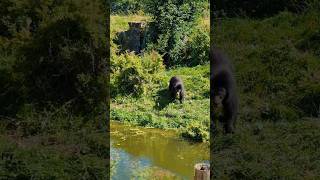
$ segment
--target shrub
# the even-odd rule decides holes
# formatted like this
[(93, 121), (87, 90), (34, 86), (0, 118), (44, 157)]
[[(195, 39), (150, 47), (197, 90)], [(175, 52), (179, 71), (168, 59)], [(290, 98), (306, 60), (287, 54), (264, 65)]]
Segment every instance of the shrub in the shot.
[(315, 55), (320, 56), (320, 30), (310, 30), (308, 29), (301, 35), (306, 38), (301, 40), (297, 43), (297, 47), (305, 51), (312, 51)]
[(300, 94), (297, 97), (294, 102), (296, 106), (300, 108), (304, 114), (304, 115), (312, 117), (320, 117), (320, 86), (318, 82), (320, 81), (319, 70), (316, 74), (316, 72), (312, 75), (304, 80), (299, 85), (297, 92)]
[(79, 116), (70, 115), (70, 108), (71, 108), (70, 104), (66, 104), (60, 107), (51, 106), (46, 109), (42, 111), (37, 111), (35, 106), (31, 104), (25, 104), (20, 110), (17, 114), (18, 121), (16, 123), (17, 129), (21, 136), (32, 136), (40, 134), (55, 134), (59, 132), (66, 131), (74, 131), (79, 130), (81, 126), (83, 126), (84, 118)]
[(260, 110), (261, 112), (261, 118), (264, 119), (275, 121), (291, 120), (295, 120), (299, 117), (298, 116), (297, 110), (287, 105), (285, 105), (278, 103), (273, 102), (271, 103), (266, 103), (266, 105)]
[(186, 54), (187, 56), (184, 63), (185, 64), (188, 66), (192, 66), (201, 65), (209, 62), (209, 55), (210, 43), (210, 39), (209, 32), (201, 29), (196, 29), (195, 32), (193, 32), (191, 36), (187, 46), (187, 52)]
[(160, 79), (160, 74), (164, 69), (161, 56), (157, 52), (154, 51), (147, 53), (145, 53), (142, 57), (134, 55), (134, 53), (130, 53), (122, 54), (118, 56), (111, 56), (111, 67), (113, 72), (111, 74), (111, 81), (112, 79), (111, 86), (112, 96), (116, 96), (118, 93), (127, 95), (140, 96), (146, 92), (146, 87), (151, 83), (149, 82), (154, 82)]
[(271, 16), (276, 14), (282, 11), (287, 10), (298, 13), (306, 10), (310, 7), (315, 8), (315, 7), (319, 8), (319, 0), (262, 0), (258, 1), (254, 0), (245, 0), (247, 1), (239, 0), (227, 0), (223, 1), (219, 1), (215, 2), (213, 6), (215, 14), (219, 16), (223, 15), (232, 16), (237, 16), (239, 15), (259, 18)]
[[(315, 58), (307, 54), (301, 53), (295, 48), (293, 44), (281, 44), (259, 49), (260, 52), (251, 52), (246, 56), (251, 60), (247, 62), (246, 58), (237, 65), (238, 84), (244, 94), (250, 97), (251, 95), (255, 105), (250, 105), (250, 99), (246, 99), (244, 95), (242, 99), (244, 106), (248, 106), (246, 110), (252, 113), (257, 113), (261, 115), (262, 119), (275, 120), (288, 120), (297, 119), (301, 112), (309, 112), (300, 108), (311, 108), (306, 105), (306, 97), (316, 97), (316, 92), (305, 91), (305, 89), (310, 81), (306, 79), (314, 67), (317, 67)], [(251, 106), (258, 107), (258, 111), (251, 112)], [(255, 68), (251, 69), (254, 62)], [(317, 99), (313, 102), (317, 105)], [(315, 114), (315, 108), (313, 108), (313, 114)], [(266, 104), (261, 106), (262, 102)], [(252, 119), (251, 117), (247, 117), (248, 119)], [(255, 100), (260, 99), (259, 102)], [(302, 88), (296, 88), (300, 86)]]
[[(89, 114), (96, 113), (97, 107), (105, 103), (107, 91), (106, 86), (106, 65), (106, 40), (103, 28), (105, 21), (105, 17), (102, 10), (104, 4), (100, 1), (90, 1), (86, 0), (74, 1), (50, 1), (42, 2), (25, 0), (17, 2), (10, 0), (6, 3), (1, 3), (0, 14), (8, 13), (0, 19), (0, 27), (4, 28), (6, 32), (0, 35), (0, 42), (4, 42), (0, 48), (4, 55), (0, 63), (5, 64), (5, 56), (13, 57), (9, 69), (4, 65), (2, 71), (6, 74), (7, 78), (1, 80), (0, 84), (5, 88), (1, 90), (0, 100), (6, 104), (9, 100), (12, 105), (23, 100), (26, 103), (35, 104), (37, 108), (43, 109), (50, 104), (62, 105), (68, 102), (72, 102), (73, 106), (73, 112)], [(4, 111), (11, 111), (14, 115), (16, 107), (11, 106)]]
[(156, 37), (149, 37), (149, 41), (154, 42), (147, 48), (151, 49), (155, 48), (160, 54), (164, 55), (164, 62), (167, 67), (169, 67), (181, 64), (182, 58), (185, 54), (187, 40), (187, 36), (191, 33), (191, 28), (199, 14), (198, 4), (191, 1), (167, 0), (165, 1), (150, 1), (147, 5), (147, 11), (152, 15), (152, 19), (155, 23), (149, 25), (153, 32), (149, 34), (155, 34)]
[(23, 93), (24, 93), (19, 81), (20, 81), (19, 77), (15, 74), (14, 73), (13, 69), (13, 65), (15, 62), (16, 58), (13, 56), (0, 56), (0, 115), (10, 116), (11, 115), (16, 114), (24, 100)]
[(17, 66), (18, 71), (23, 75), (29, 101), (34, 102), (42, 106), (49, 102), (54, 102), (61, 105), (68, 101), (72, 101), (76, 111), (91, 112), (92, 108), (98, 104), (103, 99), (102, 94), (102, 88), (105, 84), (100, 84), (99, 76), (103, 76), (103, 67), (105, 62), (104, 55), (104, 50), (98, 45), (93, 44), (94, 39), (86, 27), (81, 19), (65, 18), (57, 20), (40, 30), (32, 41), (21, 48), (20, 62)]
[(180, 134), (184, 137), (194, 141), (201, 141), (199, 142), (205, 141), (209, 139), (209, 133), (208, 129), (204, 128), (206, 126), (203, 126), (198, 123), (193, 122), (193, 123), (188, 124), (188, 126), (183, 130), (184, 131)]
[(147, 0), (138, 0), (140, 1), (134, 0), (118, 0), (116, 1), (112, 1), (111, 6), (111, 13), (118, 14), (124, 14), (137, 13), (138, 11), (142, 11), (144, 9), (145, 1)]

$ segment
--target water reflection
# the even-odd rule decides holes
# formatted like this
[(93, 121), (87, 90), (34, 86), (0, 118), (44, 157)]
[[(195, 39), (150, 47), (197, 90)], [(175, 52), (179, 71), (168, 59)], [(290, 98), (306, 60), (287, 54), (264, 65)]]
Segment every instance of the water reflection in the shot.
[(193, 175), (193, 167), (196, 163), (203, 162), (208, 162), (209, 158), (209, 149), (208, 144), (202, 143), (192, 143), (181, 139), (176, 132), (156, 129), (149, 129), (126, 126), (120, 123), (112, 122), (111, 125), (111, 157), (115, 156), (119, 157), (115, 168), (116, 171), (112, 179), (129, 179), (133, 175), (135, 170), (151, 167), (157, 167), (170, 172), (184, 179), (192, 179)]

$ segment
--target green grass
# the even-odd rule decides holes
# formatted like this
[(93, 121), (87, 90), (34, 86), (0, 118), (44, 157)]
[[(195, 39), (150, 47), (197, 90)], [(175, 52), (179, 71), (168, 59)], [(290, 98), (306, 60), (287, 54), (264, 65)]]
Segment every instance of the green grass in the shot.
[[(90, 46), (92, 58), (101, 59), (94, 63), (97, 67), (106, 60), (105, 54), (107, 50), (103, 47), (107, 39), (103, 31), (106, 17), (104, 4), (100, 1), (82, 1), (39, 2), (34, 4), (24, 0), (18, 2), (9, 0), (4, 3), (0, 2), (1, 31), (0, 36), (0, 179), (108, 179), (109, 171), (109, 151), (108, 136), (105, 125), (106, 112), (101, 110), (106, 100), (106, 88), (99, 88), (104, 85), (102, 79), (106, 77), (102, 67), (92, 73), (85, 73), (91, 70), (85, 63), (90, 59), (84, 56), (85, 48)], [(55, 81), (50, 81), (64, 75), (68, 71), (67, 79)], [(79, 105), (88, 105), (93, 109), (86, 112)], [(53, 87), (64, 86), (62, 91), (49, 89)], [(36, 74), (37, 79), (28, 80), (32, 73)], [(82, 87), (93, 88), (88, 94)], [(35, 96), (31, 95), (35, 87), (40, 87), (36, 91)], [(41, 97), (41, 87), (45, 89), (45, 95)], [(42, 48), (50, 50), (49, 54), (43, 53)], [(54, 94), (58, 95), (49, 101), (48, 97)], [(70, 28), (78, 28), (70, 34)], [(94, 100), (97, 95), (101, 95), (98, 101)], [(95, 41), (102, 49), (94, 45)], [(57, 25), (61, 28), (50, 28), (56, 26)], [(67, 85), (62, 81), (68, 80)], [(34, 81), (38, 85), (31, 85)], [(39, 64), (40, 71), (36, 70)], [(47, 64), (47, 69), (49, 73), (45, 73)], [(82, 103), (76, 103), (79, 99)], [(79, 50), (80, 46), (84, 50)]]
[(108, 137), (105, 131), (99, 130), (91, 123), (94, 121), (86, 121), (83, 117), (79, 117), (68, 113), (68, 110), (63, 107), (43, 112), (30, 111), (30, 110), (20, 113), (16, 119), (0, 118), (0, 154), (2, 158), (0, 160), (0, 175), (1, 179), (79, 179), (83, 178), (88, 179), (92, 178), (103, 179), (108, 178), (109, 173), (109, 146), (105, 139)]
[[(208, 140), (209, 114), (209, 66), (207, 65), (190, 68), (185, 68), (187, 67), (178, 68), (166, 71), (162, 74), (162, 78), (160, 84), (152, 84), (144, 97), (138, 98), (120, 96), (112, 99), (111, 110), (111, 119), (113, 120), (130, 123), (142, 126), (168, 129), (166, 128), (179, 129), (182, 133), (186, 132), (188, 127), (198, 125), (198, 127), (204, 140)], [(170, 78), (175, 75), (177, 75), (181, 77), (185, 85), (186, 93), (186, 99), (182, 105), (178, 100), (170, 102), (169, 98), (168, 87)]]
[(316, 39), (319, 35), (320, 24), (318, 11), (311, 11), (299, 15), (286, 12), (268, 18), (257, 20), (245, 18), (227, 18), (219, 20), (220, 26), (216, 28), (214, 36), (215, 44), (225, 50), (231, 58), (235, 67), (240, 99), (240, 114), (237, 124), (236, 134), (232, 135), (224, 135), (219, 133), (214, 137), (211, 152), (213, 159), (213, 174), (216, 179), (319, 179), (320, 173), (320, 119), (316, 117), (318, 111), (320, 88), (319, 82), (320, 62), (319, 52), (320, 46)]
[[(13, 179), (17, 178), (32, 179), (73, 179), (97, 177), (102, 179), (107, 177), (108, 167), (108, 161), (106, 153), (104, 159), (92, 145), (91, 147), (89, 141), (97, 141), (93, 139), (87, 141), (85, 140), (79, 140), (77, 135), (79, 134), (69, 133), (62, 136), (58, 135), (42, 136), (34, 136), (26, 138), (2, 135), (0, 138), (0, 152), (3, 157), (0, 161), (0, 177), (3, 178)], [(87, 134), (84, 136), (92, 136)], [(101, 137), (103, 135), (97, 135)]]
[(319, 172), (320, 166), (320, 153), (319, 149), (320, 145), (320, 126), (319, 119), (309, 120), (305, 119), (289, 123), (284, 121), (275, 123), (267, 122), (261, 122), (253, 123), (241, 122), (238, 126), (237, 133), (233, 135), (215, 137), (213, 141), (214, 143), (211, 153), (214, 156), (212, 164), (214, 177), (218, 179), (253, 179), (318, 179), (320, 176)]
[[(319, 32), (320, 24), (319, 19), (320, 15), (317, 10), (311, 10), (301, 15), (285, 12), (263, 19), (237, 18), (228, 18), (216, 19), (220, 25), (216, 27), (213, 39), (215, 44), (225, 50), (232, 59), (235, 69), (240, 99), (240, 111), (235, 135), (226, 135), (219, 132), (214, 136), (211, 152), (213, 159), (213, 174), (216, 179), (318, 179), (320, 175), (320, 141), (320, 120), (316, 117), (319, 112), (320, 96), (320, 56)], [(149, 127), (166, 128), (171, 128), (179, 130), (181, 134), (192, 139), (208, 140), (209, 116), (209, 65), (204, 65), (191, 68), (187, 67), (180, 67), (164, 71), (159, 82), (150, 84), (144, 96), (139, 98), (120, 96), (113, 97), (111, 107), (111, 116), (113, 120)], [(166, 98), (169, 78), (174, 75), (180, 75), (185, 83), (187, 92), (186, 102), (182, 105), (177, 102), (169, 103)], [(203, 26), (209, 25), (203, 21)]]
[(129, 27), (128, 22), (135, 21), (139, 21), (146, 22), (150, 21), (150, 17), (148, 16), (141, 15), (137, 15), (133, 14), (133, 15), (126, 16), (118, 15), (111, 15), (110, 18), (110, 34), (111, 39), (114, 39), (116, 33), (119, 32), (124, 31), (129, 29)]
[[(209, 139), (209, 76), (210, 76), (208, 64), (194, 67), (179, 67), (162, 71), (161, 71), (154, 76), (160, 77), (153, 81), (148, 81), (145, 92), (143, 96), (135, 97), (128, 95), (117, 95), (111, 99), (111, 119), (117, 121), (133, 124), (146, 127), (154, 127), (164, 129), (175, 129), (179, 131), (182, 136), (199, 141), (205, 141)], [(127, 30), (129, 21), (150, 21), (150, 17), (138, 15), (131, 15), (127, 16), (111, 16), (111, 39), (115, 38), (116, 32)], [(170, 102), (168, 88), (170, 78), (177, 75), (181, 77), (184, 83), (186, 91), (186, 99), (182, 105), (178, 101)], [(197, 28), (204, 29), (209, 33), (209, 19), (207, 17), (197, 19)], [(112, 46), (112, 51), (114, 54), (115, 46)]]

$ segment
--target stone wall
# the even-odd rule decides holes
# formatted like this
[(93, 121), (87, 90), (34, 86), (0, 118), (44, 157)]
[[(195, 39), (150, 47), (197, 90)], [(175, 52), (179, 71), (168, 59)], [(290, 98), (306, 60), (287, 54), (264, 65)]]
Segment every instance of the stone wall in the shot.
[(122, 53), (126, 51), (130, 51), (128, 52), (134, 51), (136, 55), (137, 54), (140, 54), (142, 49), (144, 48), (144, 37), (145, 27), (145, 23), (141, 22), (129, 22), (129, 30), (117, 33), (117, 36), (115, 42), (120, 48), (120, 52)]

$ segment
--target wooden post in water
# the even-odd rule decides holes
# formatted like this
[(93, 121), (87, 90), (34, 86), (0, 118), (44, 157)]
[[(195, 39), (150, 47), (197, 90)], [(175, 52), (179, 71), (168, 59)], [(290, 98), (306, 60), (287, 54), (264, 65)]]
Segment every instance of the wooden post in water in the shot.
[(209, 164), (203, 163), (199, 163), (195, 165), (194, 168), (195, 169), (194, 180), (210, 180), (210, 168)]

